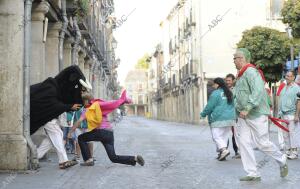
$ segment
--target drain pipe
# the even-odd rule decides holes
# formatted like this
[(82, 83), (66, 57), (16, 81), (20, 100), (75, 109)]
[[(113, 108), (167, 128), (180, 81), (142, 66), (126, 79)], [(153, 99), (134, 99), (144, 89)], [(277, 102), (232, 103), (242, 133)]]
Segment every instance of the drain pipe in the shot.
[(63, 22), (61, 30), (59, 37), (59, 71), (62, 71), (64, 67), (63, 53), (63, 49), (65, 34), (67, 29), (68, 23), (68, 21), (66, 11), (66, 0), (61, 0), (61, 9), (63, 20)]
[(31, 51), (31, 14), (32, 4), (33, 0), (25, 0), (24, 21), (24, 65), (23, 70), (24, 68), (23, 81), (23, 114), (24, 136), (26, 140), (31, 153), (30, 158), (29, 168), (33, 169), (37, 169), (38, 168), (38, 164), (37, 153), (36, 147), (32, 140), (30, 136), (30, 73)]
[(81, 35), (77, 21), (77, 17), (75, 17), (77, 16), (73, 17), (73, 23), (75, 30), (75, 40), (72, 50), (72, 65), (78, 65), (77, 53), (79, 45), (81, 39)]
[(97, 66), (97, 62), (95, 54), (93, 52), (92, 60), (93, 58), (93, 63), (91, 68), (92, 76), (92, 82), (91, 80), (92, 84), (92, 93), (95, 97), (95, 77), (96, 73), (95, 72)]

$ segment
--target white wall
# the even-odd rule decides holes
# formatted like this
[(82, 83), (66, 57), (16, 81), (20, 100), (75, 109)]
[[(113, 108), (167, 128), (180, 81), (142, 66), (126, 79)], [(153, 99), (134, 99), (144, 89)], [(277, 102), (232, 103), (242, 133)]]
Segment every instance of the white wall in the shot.
[[(233, 54), (235, 50), (237, 42), (241, 39), (243, 30), (250, 29), (254, 26), (272, 26), (268, 20), (269, 16), (269, 0), (225, 0), (227, 1), (213, 0), (209, 1), (201, 0), (200, 14), (201, 28), (201, 32), (202, 58), (203, 68), (206, 73), (206, 77), (215, 76), (224, 76), (228, 73), (237, 73), (233, 63)], [(209, 25), (214, 25), (210, 22), (218, 17), (223, 19), (218, 24), (209, 31)], [(273, 26), (276, 28), (282, 29), (282, 24), (280, 24), (273, 22)]]

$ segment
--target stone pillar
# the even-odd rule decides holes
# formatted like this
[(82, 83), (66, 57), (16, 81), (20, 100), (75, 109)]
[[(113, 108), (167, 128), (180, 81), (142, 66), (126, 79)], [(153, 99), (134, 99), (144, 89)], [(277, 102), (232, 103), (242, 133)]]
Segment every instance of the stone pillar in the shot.
[(103, 84), (103, 96), (106, 100), (108, 96), (108, 88), (106, 80), (106, 78)]
[(59, 33), (61, 29), (62, 25), (61, 22), (58, 22), (54, 23), (50, 23), (48, 24), (48, 28), (46, 44), (46, 70), (45, 79), (48, 77), (52, 77), (56, 76), (59, 72), (59, 59), (58, 55), (59, 47), (58, 49), (59, 39)]
[(101, 73), (98, 77), (98, 89), (97, 93), (100, 98), (104, 98), (104, 81), (102, 79)]
[(189, 118), (191, 124), (192, 123), (194, 122), (194, 111), (195, 105), (193, 97), (193, 88), (195, 87), (191, 86), (189, 92), (190, 108), (189, 112), (190, 112)]
[(138, 114), (137, 109), (138, 111), (137, 106), (138, 105), (134, 105), (134, 113), (136, 117)]
[[(147, 105), (145, 105), (144, 108), (144, 115), (146, 118), (147, 115), (147, 111), (148, 113), (147, 109)], [(148, 117), (147, 116), (147, 118), (148, 118)]]
[(24, 35), (24, 12), (24, 1), (1, 0), (0, 7), (0, 76), (0, 170), (26, 170), (28, 166), (28, 158), (27, 143), (23, 135), (23, 120), (22, 116), (23, 112), (23, 77)]
[(86, 78), (86, 79), (90, 81), (91, 84), (91, 75), (93, 74), (90, 74), (90, 70), (92, 63), (93, 65), (93, 60), (89, 59), (90, 60), (85, 61), (84, 66), (84, 70), (83, 71)]
[(96, 72), (95, 72), (92, 77), (92, 84), (93, 90), (92, 88), (92, 93), (95, 98), (97, 98), (96, 95), (97, 87), (98, 83), (97, 79), (98, 79)]
[(99, 98), (98, 92), (99, 90), (99, 76), (98, 71), (95, 67), (95, 70), (93, 72), (92, 77), (93, 91), (92, 89), (93, 95), (95, 98)]
[(45, 44), (43, 41), (43, 35), (44, 23), (45, 15), (49, 10), (49, 3), (45, 1), (40, 2), (42, 3), (35, 4), (33, 5), (32, 18), (31, 36), (32, 38), (31, 64), (30, 75), (30, 83), (33, 84), (40, 82), (45, 78)]
[(85, 60), (84, 60), (86, 56), (86, 53), (82, 51), (79, 52), (78, 61), (78, 65), (82, 72), (84, 73), (84, 66)]
[(72, 65), (72, 40), (70, 39), (66, 39), (68, 40), (64, 40), (64, 49), (63, 56), (64, 64), (64, 68), (65, 68)]
[(106, 86), (107, 88), (106, 84), (106, 80), (104, 75), (102, 72), (100, 80), (101, 84), (100, 82), (101, 89), (100, 92), (101, 99), (102, 98), (106, 99)]
[[(77, 49), (75, 49), (75, 43), (72, 43), (71, 56), (71, 60), (72, 64), (76, 65), (80, 64), (78, 62), (78, 54), (79, 50)], [(73, 58), (73, 52), (75, 56)]]
[(100, 77), (99, 88), (99, 92), (100, 98), (104, 98), (104, 85), (103, 76), (104, 78), (103, 74), (103, 70), (102, 69), (104, 68), (101, 68), (100, 73)]
[(93, 88), (94, 92), (94, 96), (97, 98), (101, 98), (100, 93), (101, 88), (100, 83), (100, 78), (99, 74), (94, 74), (94, 80), (95, 78), (94, 83), (94, 90)]
[(203, 96), (201, 100), (202, 100), (200, 107), (201, 110), (202, 112), (205, 106), (206, 103), (207, 105), (207, 97), (208, 99), (207, 94), (207, 82), (208, 84), (207, 80), (204, 80), (201, 87), (203, 91), (204, 92), (202, 96)]

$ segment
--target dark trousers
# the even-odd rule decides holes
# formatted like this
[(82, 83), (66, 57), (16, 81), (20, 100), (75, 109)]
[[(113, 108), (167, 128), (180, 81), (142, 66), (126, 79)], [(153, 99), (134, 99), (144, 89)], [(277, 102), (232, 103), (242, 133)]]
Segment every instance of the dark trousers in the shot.
[[(232, 126), (232, 135), (233, 133), (232, 140), (233, 148), (235, 152), (236, 155), (238, 152), (238, 147), (236, 143), (235, 138), (234, 128)], [(229, 139), (227, 143), (227, 149), (229, 145)]]
[(235, 152), (236, 155), (238, 152), (238, 147), (236, 143), (235, 138), (234, 127), (232, 127), (232, 135), (233, 133), (232, 140), (233, 148)]
[(78, 136), (78, 141), (84, 161), (88, 160), (91, 157), (87, 142), (92, 141), (99, 141), (103, 144), (109, 158), (113, 163), (117, 163), (130, 165), (134, 165), (136, 164), (135, 157), (133, 156), (124, 156), (116, 155), (114, 147), (114, 136), (112, 131), (101, 129), (94, 129), (94, 130), (82, 134)]
[(233, 148), (236, 154), (238, 153), (238, 149), (235, 139), (234, 134), (232, 137)]

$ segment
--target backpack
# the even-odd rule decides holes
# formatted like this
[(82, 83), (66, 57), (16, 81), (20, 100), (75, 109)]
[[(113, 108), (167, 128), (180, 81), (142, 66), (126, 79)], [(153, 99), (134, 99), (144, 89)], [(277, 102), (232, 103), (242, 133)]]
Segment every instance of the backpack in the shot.
[(88, 131), (91, 131), (96, 128), (101, 124), (102, 120), (102, 112), (99, 104), (96, 100), (91, 106), (86, 109), (86, 118), (88, 127)]

